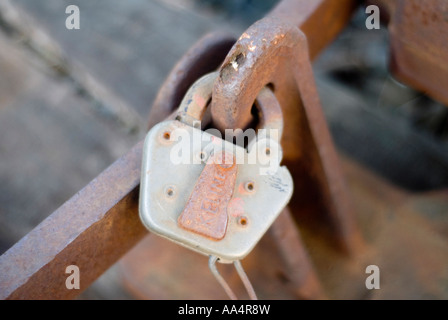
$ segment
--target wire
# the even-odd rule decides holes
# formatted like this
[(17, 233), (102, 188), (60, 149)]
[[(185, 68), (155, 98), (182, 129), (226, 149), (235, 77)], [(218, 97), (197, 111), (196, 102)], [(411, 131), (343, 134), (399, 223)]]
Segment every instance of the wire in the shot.
[(209, 267), (212, 273), (223, 288), (231, 300), (237, 300), (236, 296), (232, 290), (222, 276), (221, 276), (216, 267), (216, 261), (219, 259), (215, 256), (210, 256), (209, 261)]
[(234, 261), (234, 265), (246, 289), (251, 300), (258, 300), (257, 296), (254, 289), (243, 268), (240, 261), (238, 260), (236, 261)]
[[(235, 294), (225, 280), (221, 275), (217, 269), (216, 262), (220, 259), (215, 256), (210, 256), (209, 261), (209, 267), (212, 273), (215, 277), (231, 300), (238, 300)], [(237, 272), (246, 289), (251, 300), (258, 300), (258, 299), (252, 285), (245, 272), (239, 260), (234, 261), (234, 265)]]

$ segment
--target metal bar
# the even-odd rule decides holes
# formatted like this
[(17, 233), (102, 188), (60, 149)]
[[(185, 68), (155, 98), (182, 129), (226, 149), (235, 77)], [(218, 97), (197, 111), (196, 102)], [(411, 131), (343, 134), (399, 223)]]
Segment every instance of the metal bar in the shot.
[[(86, 288), (98, 277), (139, 241), (148, 232), (141, 223), (138, 214), (138, 195), (142, 148), (143, 143), (139, 142), (134, 148), (108, 168), (6, 252), (0, 258), (0, 299), (69, 299), (75, 297)], [(77, 265), (80, 271), (80, 290), (66, 288), (65, 282), (68, 276), (65, 272), (68, 265)]]
[(429, 0), (425, 1), (413, 0), (366, 0), (365, 5), (375, 5), (379, 7), (381, 20), (388, 25), (390, 45), (390, 70), (397, 79), (435, 99), (448, 106), (448, 68), (446, 62), (448, 58), (448, 35), (447, 0)]
[[(352, 206), (339, 165), (338, 158), (321, 107), (308, 52), (306, 36), (296, 27), (276, 17), (267, 17), (257, 22), (247, 29), (232, 48), (221, 67), (213, 89), (211, 111), (214, 125), (222, 130), (228, 128), (245, 128), (252, 118), (252, 106), (261, 89), (267, 85), (272, 85), (276, 96), (283, 110), (284, 124), (284, 133), (281, 141), (284, 152), (284, 160), (289, 163), (297, 189), (308, 193), (311, 185), (315, 186), (315, 191), (319, 198), (309, 204), (314, 212), (325, 212), (328, 222), (333, 228), (333, 234), (342, 249), (348, 253), (353, 253), (362, 247), (362, 238), (353, 218), (354, 214)], [(304, 193), (295, 192), (294, 197), (303, 201)], [(304, 207), (303, 203), (296, 207), (298, 213)], [(305, 184), (303, 176), (308, 176), (310, 180)], [(293, 170), (304, 169), (295, 175)]]
[(286, 207), (271, 227), (269, 231), (274, 238), (281, 257), (286, 268), (287, 274), (292, 284), (293, 290), (298, 297), (302, 299), (325, 299), (327, 298), (324, 292), (319, 279), (315, 271), (310, 258), (306, 250), (300, 234), (289, 208)]
[[(222, 131), (226, 129), (246, 128), (252, 120), (251, 107), (260, 88), (270, 83), (277, 89), (291, 93), (290, 87), (295, 85), (293, 77), (286, 76), (291, 73), (288, 68), (282, 72), (278, 69), (287, 64), (293, 66), (300, 63), (299, 59), (302, 55), (301, 50), (306, 50), (307, 59), (311, 59), (341, 31), (351, 16), (356, 6), (356, 0), (320, 0), (316, 1), (296, 0), (283, 0), (267, 17), (255, 23), (244, 33), (233, 47), (220, 69), (220, 75), (214, 87), (212, 105), (212, 112), (216, 127)], [(297, 41), (303, 37), (296, 35), (298, 27), (305, 36), (307, 45), (299, 48)], [(257, 63), (264, 65), (255, 72), (250, 69)], [(256, 73), (257, 77), (252, 76)]]
[(310, 58), (314, 59), (320, 51), (330, 43), (340, 32), (344, 28), (359, 4), (359, 1), (353, 0), (283, 0), (272, 10), (268, 16), (281, 18), (284, 21), (296, 26), (303, 31), (308, 40)]
[[(138, 189), (140, 174), (142, 143), (140, 142), (127, 154), (118, 160), (5, 253), (0, 258), (0, 299), (68, 299), (76, 296), (106, 270), (147, 233), (138, 217)], [(176, 107), (186, 90), (199, 76), (216, 68), (232, 45), (232, 38), (225, 36), (217, 38), (209, 37), (197, 46), (191, 49), (173, 70), (161, 88), (151, 111), (150, 126), (167, 117)], [(339, 0), (320, 1), (318, 6), (308, 6), (305, 1), (293, 1), (289, 0), (282, 3), (273, 13), (278, 14), (287, 12), (287, 4), (307, 5), (308, 13), (300, 17), (301, 28), (307, 30), (313, 56), (331, 40), (349, 20), (355, 1), (343, 0), (348, 7), (341, 5)], [(65, 269), (68, 265), (76, 265), (80, 268), (81, 278), (81, 290), (68, 290), (65, 285), (66, 278)], [(295, 90), (291, 94), (295, 98)], [(284, 90), (289, 88), (286, 83)]]
[[(0, 257), (0, 299), (69, 299), (77, 296), (133, 246), (147, 233), (138, 216), (138, 199), (142, 151), (143, 142), (140, 142), (124, 156), (119, 159)], [(216, 69), (234, 42), (234, 38), (224, 33), (212, 33), (199, 40), (178, 62), (162, 86), (151, 110), (149, 127), (168, 117), (180, 102), (188, 87), (202, 74)], [(65, 268), (74, 263), (80, 268), (81, 277), (80, 290), (67, 290), (65, 284), (66, 277)]]
[(432, 0), (428, 1), (410, 0), (396, 0), (395, 8), (389, 25), (391, 53), (390, 62), (390, 68), (395, 77), (448, 106), (448, 63), (448, 4), (446, 0)]

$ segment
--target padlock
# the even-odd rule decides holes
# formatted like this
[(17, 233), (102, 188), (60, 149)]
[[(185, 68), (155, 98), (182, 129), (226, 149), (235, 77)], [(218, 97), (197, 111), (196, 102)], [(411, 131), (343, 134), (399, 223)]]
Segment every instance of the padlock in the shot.
[(290, 200), (293, 190), (293, 179), (286, 167), (280, 165), (282, 154), (280, 143), (283, 121), (280, 107), (271, 90), (266, 87), (259, 95), (256, 102), (260, 115), (261, 128), (246, 147), (223, 139), (218, 131), (200, 130), (205, 125), (200, 121), (205, 117), (207, 104), (211, 98), (212, 87), (218, 73), (211, 73), (201, 78), (189, 89), (178, 110), (176, 119), (162, 122), (153, 127), (148, 133), (144, 141), (140, 195), (140, 217), (144, 225), (152, 232), (205, 255), (217, 257), (219, 261), (228, 263), (243, 259), (254, 247)]

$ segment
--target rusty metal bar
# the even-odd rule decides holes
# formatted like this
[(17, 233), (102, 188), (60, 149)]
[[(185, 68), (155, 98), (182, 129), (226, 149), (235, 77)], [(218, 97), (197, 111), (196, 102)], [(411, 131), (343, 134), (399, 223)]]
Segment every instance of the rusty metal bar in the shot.
[[(0, 299), (69, 299), (77, 296), (133, 246), (147, 233), (138, 216), (138, 198), (143, 140), (102, 173), (0, 257)], [(149, 128), (168, 117), (172, 111), (177, 108), (187, 89), (199, 76), (216, 68), (227, 53), (234, 41), (233, 37), (223, 33), (212, 33), (199, 40), (181, 59), (176, 65), (161, 88), (151, 110)], [(82, 281), (80, 290), (67, 290), (65, 284), (65, 267), (75, 263), (80, 269)]]
[(396, 0), (389, 26), (391, 51), (390, 66), (391, 70), (398, 79), (427, 94), (448, 106), (448, 10), (448, 4), (446, 0), (431, 0), (427, 1), (411, 0)]
[(399, 80), (448, 106), (448, 69), (446, 61), (448, 60), (448, 5), (446, 0), (429, 0), (425, 1), (415, 0), (366, 0), (365, 5), (375, 5), (379, 7), (381, 20), (388, 25), (390, 37), (390, 60), (389, 65), (391, 73)]
[[(0, 299), (69, 299), (75, 297), (86, 288), (98, 277), (139, 241), (148, 232), (141, 223), (138, 214), (138, 188), (140, 180), (140, 172), (142, 148), (143, 143), (141, 141), (129, 152), (113, 164), (0, 257)], [(65, 283), (68, 276), (65, 272), (68, 265), (77, 265), (80, 270), (80, 290), (67, 290)]]
[(300, 234), (289, 208), (286, 207), (269, 230), (274, 239), (283, 262), (288, 272), (292, 285), (293, 290), (297, 296), (302, 299), (327, 299), (319, 279), (316, 273), (310, 258), (306, 250)]
[[(118, 160), (5, 253), (0, 258), (0, 299), (64, 299), (73, 298), (89, 285), (147, 233), (140, 222), (137, 212), (138, 187), (140, 174), (142, 143), (139, 143), (127, 154)], [(150, 126), (165, 118), (175, 109), (191, 83), (201, 75), (216, 68), (225, 56), (233, 41), (230, 37), (222, 36), (217, 38), (209, 37), (191, 50), (187, 54), (178, 64), (163, 85), (151, 111)], [(275, 15), (282, 15), (290, 9), (295, 8), (290, 14), (307, 12), (300, 15), (299, 24), (307, 33), (311, 46), (312, 57), (331, 40), (339, 32), (349, 19), (357, 1), (344, 0), (344, 7), (339, 0), (319, 1), (317, 6), (309, 6), (307, 1), (297, 1), (285, 0), (274, 11)], [(68, 290), (65, 286), (66, 275), (65, 268), (74, 263), (81, 269), (81, 290)], [(297, 98), (294, 89), (292, 95)]]
[[(285, 128), (282, 140), (285, 161), (292, 163), (291, 168), (307, 168), (298, 175), (294, 175), (295, 185), (300, 185), (305, 191), (308, 186), (302, 184), (304, 175), (309, 175), (310, 171), (314, 173), (310, 178), (318, 190), (319, 198), (313, 202), (322, 204), (320, 209), (314, 204), (314, 212), (322, 211), (327, 213), (329, 224), (333, 226), (333, 233), (341, 248), (348, 253), (353, 253), (362, 246), (362, 240), (353, 218), (354, 214), (343, 176), (340, 169), (337, 155), (321, 108), (308, 53), (306, 36), (296, 27), (275, 17), (267, 17), (253, 24), (234, 45), (223, 63), (213, 89), (211, 111), (214, 125), (222, 130), (226, 128), (245, 128), (252, 118), (252, 105), (261, 89), (267, 85), (272, 85), (282, 108), (285, 121)], [(303, 198), (304, 195), (296, 192), (294, 196)]]
[(350, 19), (353, 13), (359, 4), (359, 1), (353, 0), (283, 0), (272, 10), (268, 16), (277, 17), (284, 21), (296, 26), (303, 31), (308, 40), (309, 50), (309, 54), (312, 59), (338, 35)]
[[(220, 75), (214, 89), (213, 96), (219, 98), (212, 101), (212, 111), (215, 126), (221, 130), (228, 129), (245, 128), (253, 121), (250, 108), (258, 92), (253, 92), (254, 88), (272, 83), (277, 90), (284, 90), (279, 94), (283, 96), (285, 92), (291, 93), (295, 85), (293, 76), (288, 77), (290, 69), (280, 69), (282, 65), (298, 63), (301, 56), (296, 52), (298, 36), (293, 35), (295, 28), (304, 33), (308, 48), (303, 48), (311, 60), (343, 29), (356, 7), (356, 0), (320, 0), (316, 1), (296, 0), (284, 0), (269, 13), (267, 17), (257, 22), (247, 30), (233, 47), (233, 52), (228, 55), (221, 68)], [(252, 77), (251, 66), (260, 61), (266, 61), (262, 68), (258, 69), (257, 77)], [(239, 93), (238, 97), (233, 97), (233, 90)], [(246, 80), (250, 77), (254, 81), (255, 85)], [(247, 91), (251, 93), (246, 95), (240, 94)], [(260, 76), (264, 83), (260, 84)], [(236, 104), (236, 100), (241, 100)]]

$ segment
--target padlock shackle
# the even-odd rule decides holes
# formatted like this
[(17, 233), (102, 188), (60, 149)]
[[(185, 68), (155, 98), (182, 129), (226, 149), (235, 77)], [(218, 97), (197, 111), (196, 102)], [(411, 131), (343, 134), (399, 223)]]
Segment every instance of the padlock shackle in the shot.
[(195, 122), (202, 121), (204, 115), (207, 107), (211, 99), (212, 95), (213, 86), (217, 76), (218, 76), (218, 72), (214, 72), (205, 75), (198, 79), (189, 89), (182, 100), (177, 113), (176, 119), (190, 126), (195, 127)]
[(261, 89), (256, 99), (255, 104), (259, 112), (260, 123), (258, 127), (260, 129), (264, 129), (268, 130), (274, 129), (278, 130), (278, 140), (279, 144), (282, 136), (284, 127), (284, 123), (282, 109), (275, 95), (271, 89), (267, 86)]
[[(197, 124), (201, 121), (212, 98), (213, 87), (219, 73), (217, 71), (203, 76), (194, 83), (187, 92), (180, 105), (177, 112), (176, 119), (190, 126), (200, 129)], [(278, 130), (278, 136), (281, 140), (284, 125), (283, 124), (283, 116), (281, 107), (272, 90), (267, 86), (261, 89), (256, 99), (255, 104), (259, 112), (260, 123), (257, 129), (274, 129)]]

